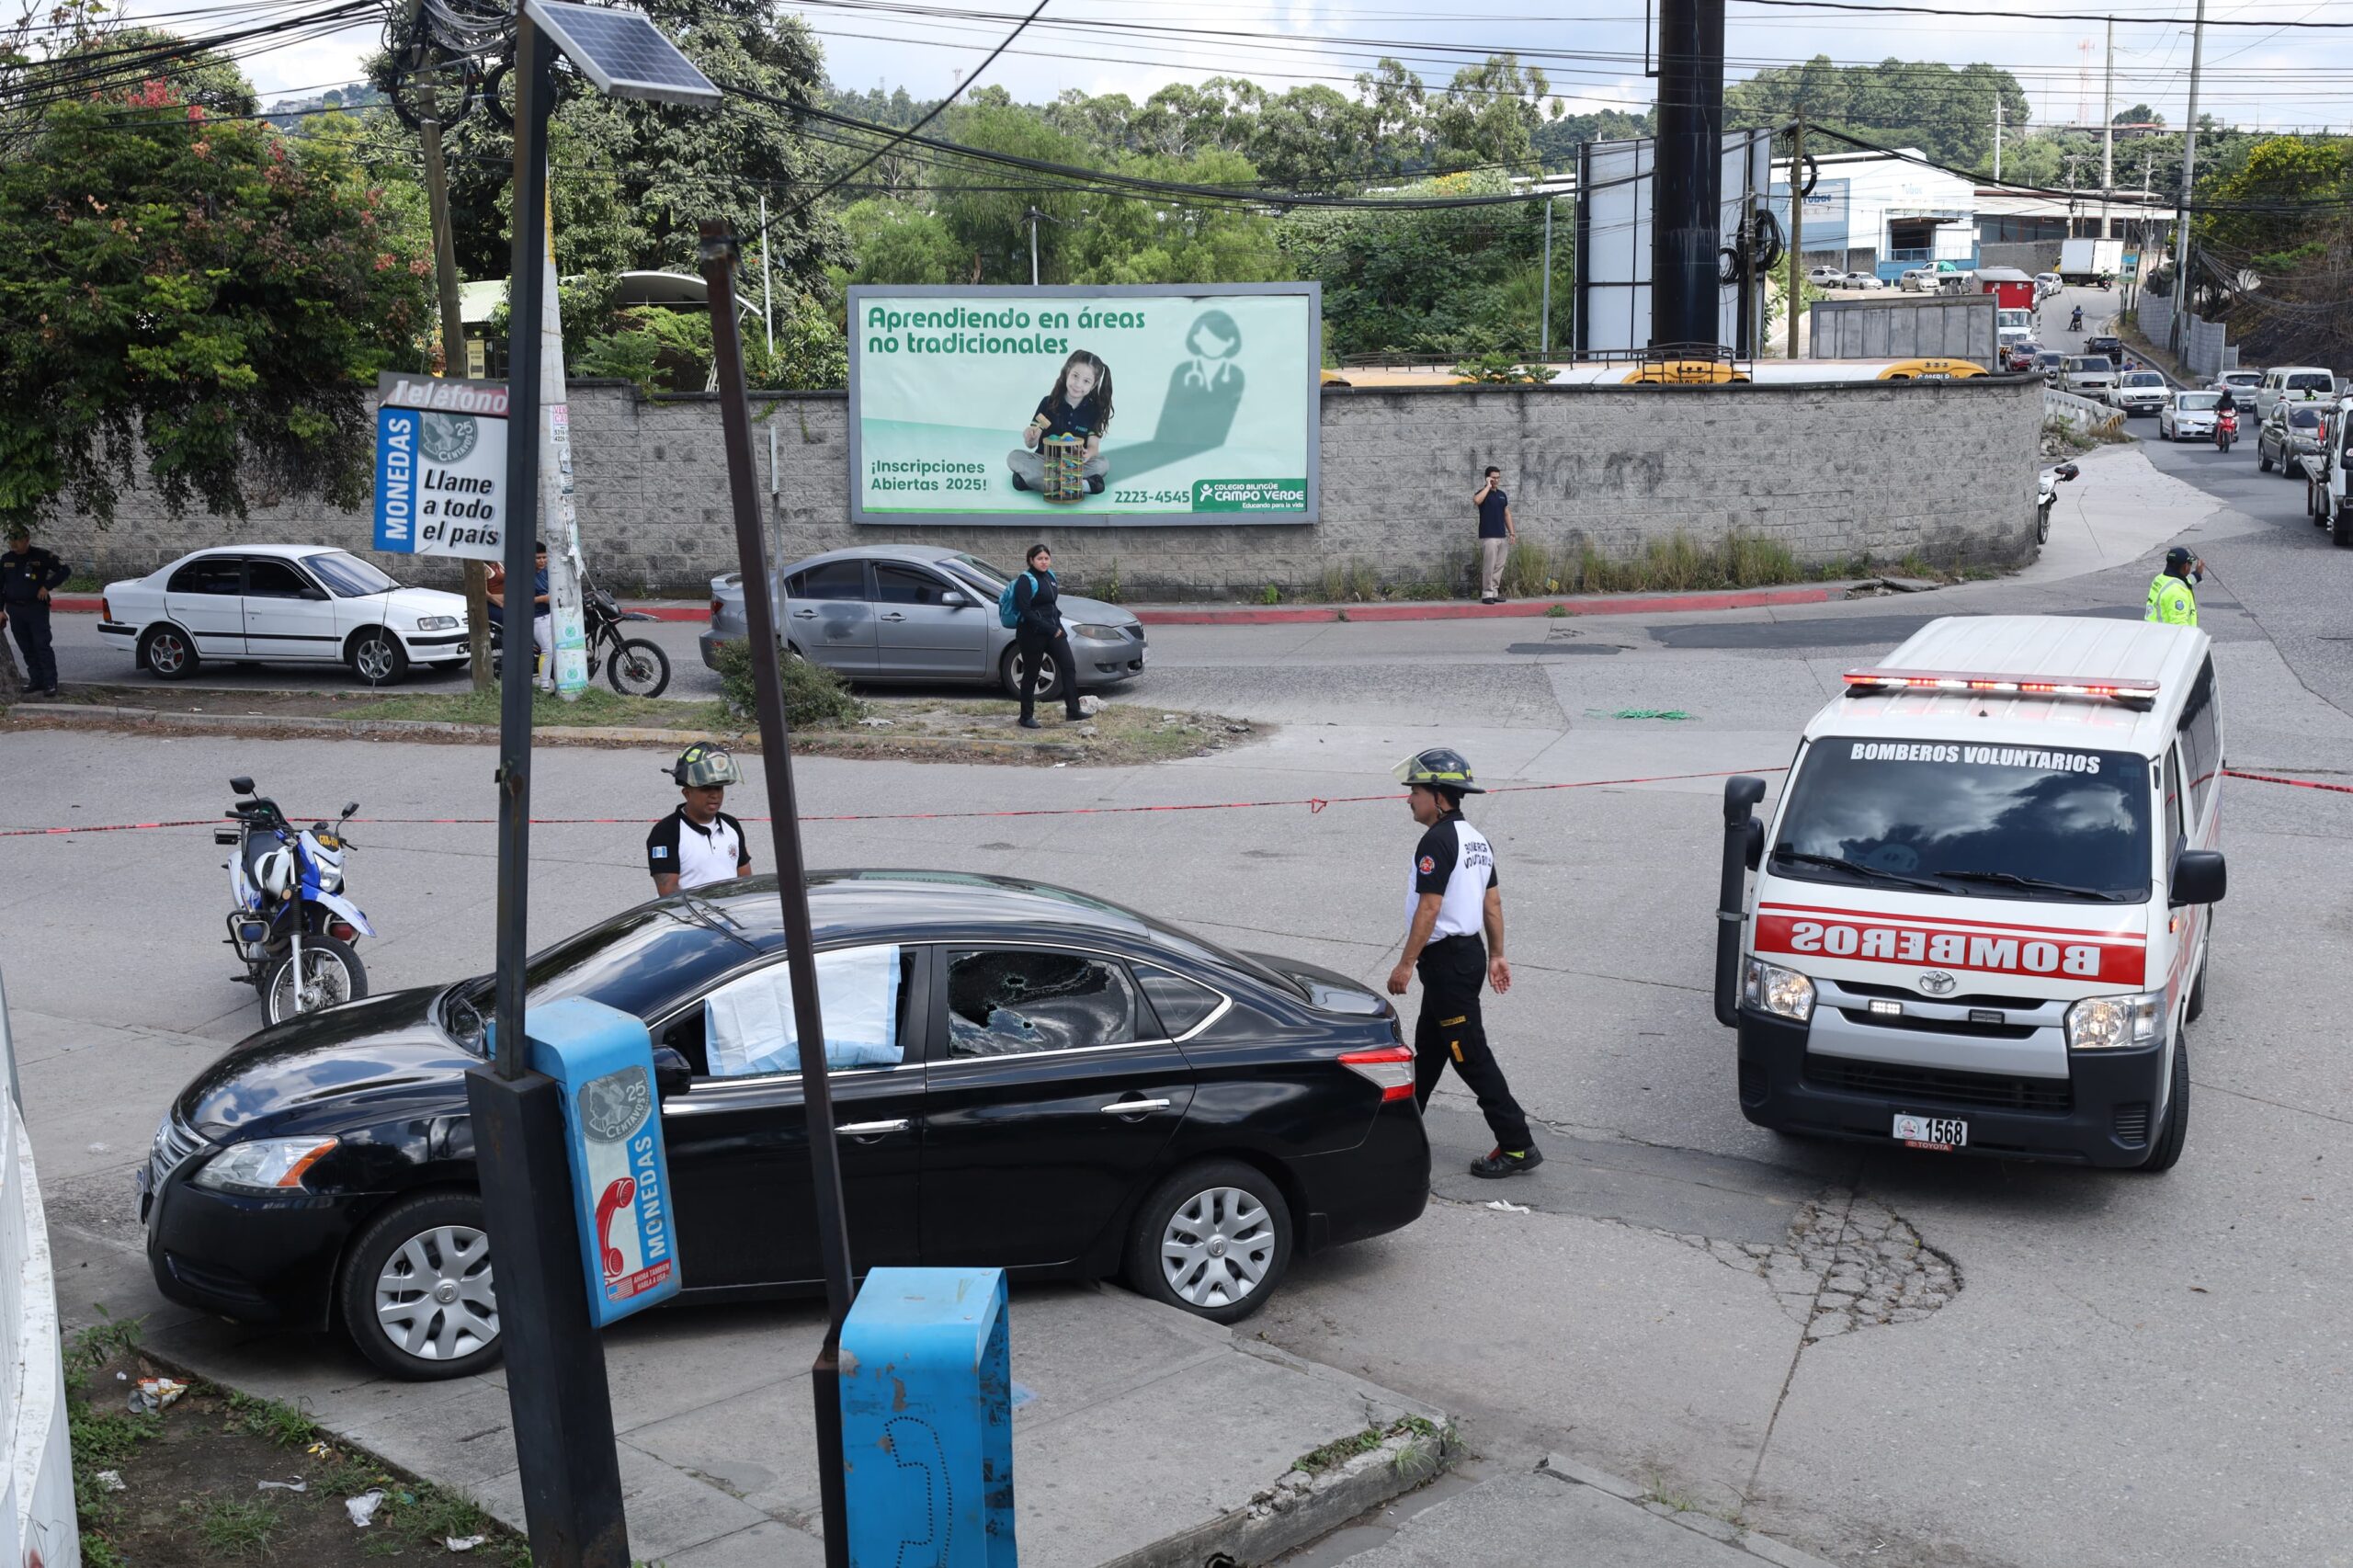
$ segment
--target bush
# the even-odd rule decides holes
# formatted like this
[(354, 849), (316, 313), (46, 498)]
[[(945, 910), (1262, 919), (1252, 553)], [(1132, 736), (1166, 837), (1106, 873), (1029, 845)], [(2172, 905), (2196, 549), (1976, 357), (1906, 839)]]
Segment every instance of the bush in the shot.
[(1454, 366), (1454, 373), (1471, 382), (1492, 384), (1540, 384), (1552, 381), (1558, 372), (1544, 365), (1528, 363), (1506, 352), (1496, 351), (1463, 358)]
[[(835, 671), (788, 653), (781, 664), (783, 706), (787, 723), (795, 731), (855, 721), (865, 710)], [(716, 655), (723, 699), (732, 711), (746, 719), (756, 718), (756, 703), (751, 648), (747, 642), (721, 643)]]

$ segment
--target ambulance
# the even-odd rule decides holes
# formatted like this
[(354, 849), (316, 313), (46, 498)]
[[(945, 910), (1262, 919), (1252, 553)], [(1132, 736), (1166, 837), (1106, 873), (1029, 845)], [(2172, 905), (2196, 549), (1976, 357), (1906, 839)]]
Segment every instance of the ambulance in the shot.
[(1962, 1153), (2166, 1171), (2180, 1158), (2189, 1113), (2188, 1031), (2206, 998), (2213, 910), (2227, 886), (2218, 824), (2224, 733), (2209, 637), (2196, 629), (2093, 618), (1983, 617), (1936, 619), (1884, 659), (1844, 673), (1841, 691), (1808, 723), (1779, 798), (1761, 816), (1762, 779), (1729, 780), (1714, 988), (1718, 1020), (1737, 1031), (1737, 1098), (1750, 1121), (1788, 1133)]

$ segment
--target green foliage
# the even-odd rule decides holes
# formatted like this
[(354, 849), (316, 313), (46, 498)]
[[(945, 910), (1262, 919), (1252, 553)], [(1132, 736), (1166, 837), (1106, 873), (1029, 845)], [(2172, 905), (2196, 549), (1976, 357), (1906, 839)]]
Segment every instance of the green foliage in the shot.
[[(796, 655), (787, 655), (780, 665), (785, 722), (794, 731), (850, 722), (864, 713), (864, 708), (835, 671)], [(757, 708), (750, 644), (746, 641), (721, 643), (716, 655), (724, 702), (731, 711), (747, 720), (756, 717)]]
[(28, 159), (0, 164), (0, 519), (33, 521), (66, 506), (110, 522), (119, 489), (138, 479), (176, 517), (199, 502), (212, 513), (244, 517), (253, 494), (314, 496), (335, 507), (362, 503), (371, 478), (370, 384), (378, 369), (415, 358), (426, 314), (426, 252), (421, 236), (402, 231), (339, 143), (290, 140), (263, 123), (209, 119), (158, 83), (119, 100), (54, 105)]
[(870, 198), (851, 203), (840, 215), (849, 263), (833, 271), (835, 283), (941, 285), (962, 280), (971, 265), (960, 241), (942, 216), (912, 201), (889, 198)]
[(192, 1499), (181, 1502), (181, 1514), (193, 1518), (196, 1535), (214, 1557), (244, 1557), (267, 1554), (270, 1541), (281, 1523), (275, 1502), (213, 1497), (199, 1503)]
[(1501, 384), (1541, 384), (1554, 380), (1558, 372), (1545, 365), (1523, 363), (1508, 353), (1492, 352), (1464, 359), (1453, 367), (1456, 375), (1472, 382)]
[(1272, 606), (1279, 604), (1282, 598), (1281, 591), (1277, 585), (1270, 582), (1262, 586), (1258, 596), (1258, 601), (1264, 605)]
[(1886, 145), (1917, 148), (1933, 160), (1972, 168), (1989, 165), (1995, 103), (1998, 98), (2013, 135), (2030, 122), (2032, 105), (2012, 74), (1981, 62), (1955, 68), (1936, 62), (1904, 62), (1890, 57), (1875, 65), (1838, 66), (1824, 53), (1799, 64), (1764, 70), (1726, 88), (1726, 127), (1779, 126), (1802, 112), (1810, 123), (1834, 127)]
[(1516, 54), (1505, 53), (1461, 69), (1433, 107), (1429, 118), (1437, 165), (1442, 169), (1498, 166), (1522, 176), (1538, 172), (1534, 135), (1549, 119), (1558, 119), (1563, 109), (1560, 99), (1552, 97), (1547, 78), (1540, 68), (1523, 69)]
[(282, 1448), (301, 1448), (317, 1439), (320, 1431), (313, 1421), (297, 1407), (271, 1399), (232, 1391), (225, 1395), (228, 1416), (223, 1428), (258, 1437)]

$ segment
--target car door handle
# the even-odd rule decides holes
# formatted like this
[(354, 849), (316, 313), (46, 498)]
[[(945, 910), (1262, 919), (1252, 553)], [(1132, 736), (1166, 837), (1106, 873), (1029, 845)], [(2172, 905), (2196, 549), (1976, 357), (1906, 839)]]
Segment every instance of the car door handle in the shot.
[(1159, 1098), (1144, 1099), (1140, 1098), (1110, 1102), (1100, 1108), (1102, 1114), (1116, 1116), (1128, 1116), (1170, 1108), (1170, 1101)]
[(894, 622), (903, 621), (907, 619), (903, 612), (892, 611), (886, 613), (879, 618), (883, 620)]
[(836, 1129), (837, 1136), (869, 1137), (904, 1131), (912, 1125), (907, 1118), (838, 1125)]
[(815, 619), (816, 612), (810, 608), (801, 608), (792, 612), (795, 619)]

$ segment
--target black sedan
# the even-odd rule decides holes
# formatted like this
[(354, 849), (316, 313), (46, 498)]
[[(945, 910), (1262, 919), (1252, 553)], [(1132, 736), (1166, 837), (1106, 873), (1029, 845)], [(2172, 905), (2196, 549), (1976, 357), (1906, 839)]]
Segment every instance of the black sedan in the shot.
[[(1429, 1153), (1395, 1011), (1357, 982), (1291, 960), (1229, 952), (1151, 918), (1078, 892), (1010, 879), (921, 870), (816, 873), (810, 887), (851, 1243), (856, 1265), (1005, 1266), (1017, 1277), (1120, 1275), (1143, 1294), (1222, 1323), (1246, 1316), (1274, 1290), (1291, 1256), (1400, 1228), (1419, 1216), (1428, 1191)], [(312, 1331), (339, 1324), (375, 1364), (405, 1379), (466, 1375), (498, 1355), (499, 1328), (463, 1074), (480, 1061), (488, 978), (369, 998), (261, 1031), (223, 1056), (175, 1099), (138, 1180), (151, 1268), (165, 1296), (233, 1318)], [(529, 1003), (585, 995), (642, 1018), (653, 1035), (686, 1290), (703, 1300), (798, 1293), (821, 1280), (775, 880), (756, 877), (637, 906), (531, 958)]]

